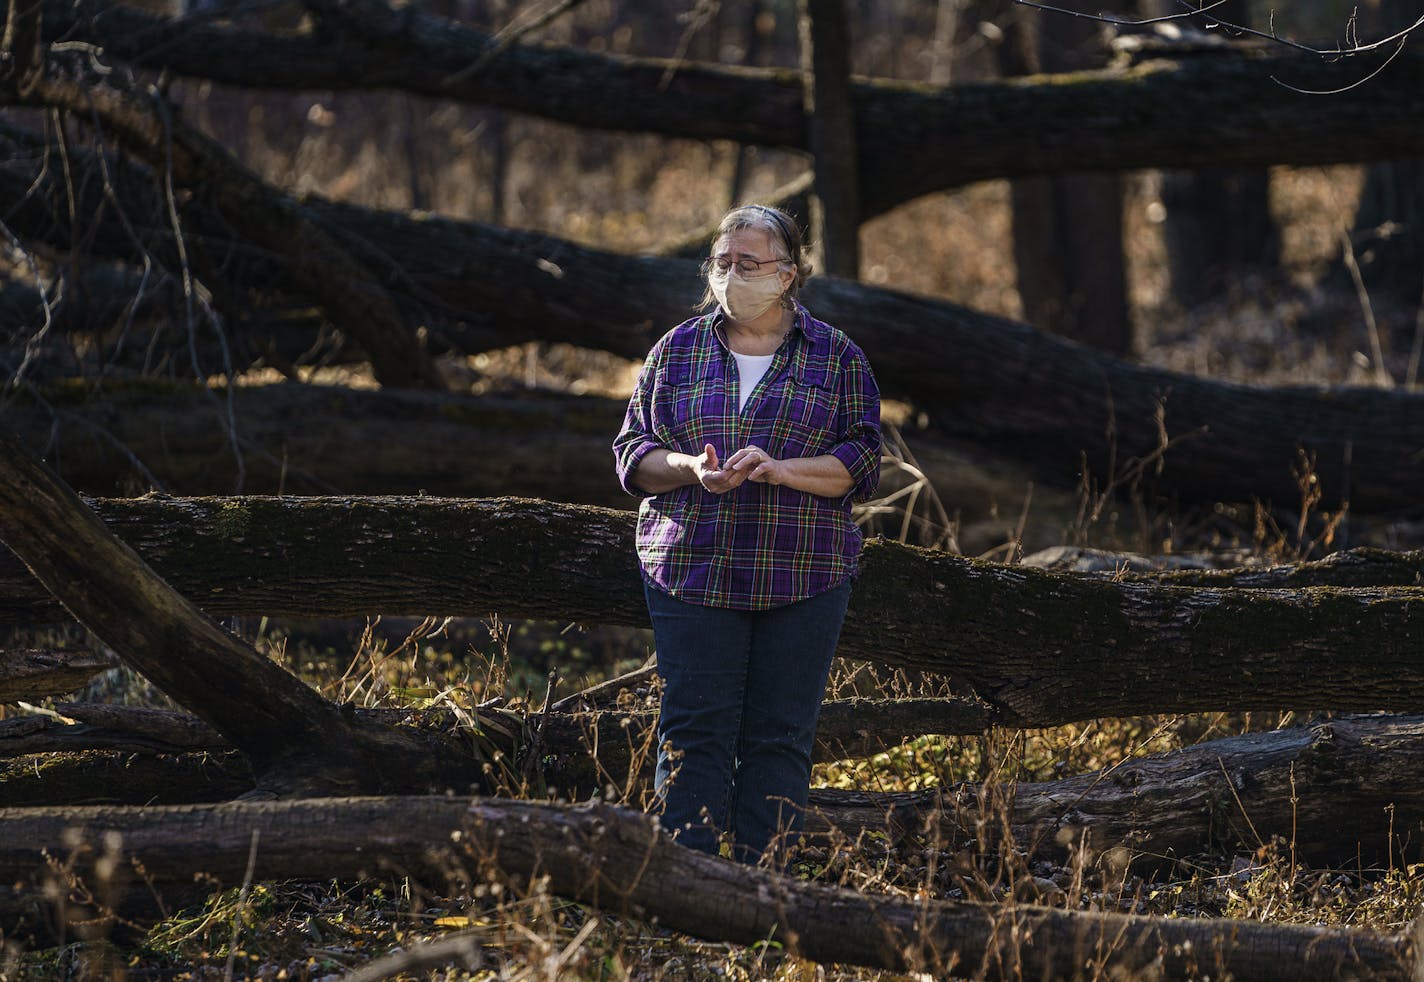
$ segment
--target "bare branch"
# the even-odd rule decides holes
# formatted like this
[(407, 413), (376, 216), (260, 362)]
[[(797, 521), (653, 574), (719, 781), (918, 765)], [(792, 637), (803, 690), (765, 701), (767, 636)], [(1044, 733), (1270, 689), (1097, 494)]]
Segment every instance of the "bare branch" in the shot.
[(11, 86), (22, 94), (26, 93), (44, 73), (42, 46), (41, 21), (44, 0), (9, 0), (3, 38), (0, 38), (0, 80), (0, 84)]

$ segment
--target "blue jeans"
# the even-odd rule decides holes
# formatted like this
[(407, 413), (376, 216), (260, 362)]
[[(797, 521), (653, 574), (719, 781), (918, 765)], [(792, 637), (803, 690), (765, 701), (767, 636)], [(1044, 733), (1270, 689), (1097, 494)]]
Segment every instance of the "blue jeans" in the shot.
[(690, 605), (650, 586), (645, 589), (655, 637), (658, 672), (663, 681), (656, 780), (662, 825), (684, 845), (715, 855), (721, 833), (731, 832), (736, 859), (756, 863), (770, 847), (774, 865), (782, 865), (785, 844), (799, 831), (808, 795), (812, 746), (818, 715), (851, 589), (848, 582), (825, 593), (782, 607), (759, 612)]

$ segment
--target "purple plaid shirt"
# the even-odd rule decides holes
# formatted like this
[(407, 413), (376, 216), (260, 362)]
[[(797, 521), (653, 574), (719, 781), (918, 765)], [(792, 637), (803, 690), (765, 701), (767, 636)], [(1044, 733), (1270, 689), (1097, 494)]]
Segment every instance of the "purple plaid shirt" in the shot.
[[(851, 518), (851, 502), (868, 500), (878, 485), (881, 448), (879, 393), (865, 354), (842, 332), (816, 320), (798, 305), (792, 328), (742, 410), (738, 412), (738, 369), (723, 336), (720, 311), (686, 321), (656, 341), (645, 362), (614, 447), (618, 478), (627, 492), (643, 496), (636, 526), (637, 551), (644, 577), (655, 587), (691, 604), (752, 610), (770, 609), (825, 592), (855, 575), (863, 538)], [(749, 481), (719, 496), (694, 483), (651, 497), (629, 482), (643, 456), (657, 447), (698, 456), (709, 442), (722, 461), (746, 445), (757, 444), (777, 460), (833, 454), (844, 464), (855, 483), (851, 492), (840, 498), (823, 497), (782, 486)]]

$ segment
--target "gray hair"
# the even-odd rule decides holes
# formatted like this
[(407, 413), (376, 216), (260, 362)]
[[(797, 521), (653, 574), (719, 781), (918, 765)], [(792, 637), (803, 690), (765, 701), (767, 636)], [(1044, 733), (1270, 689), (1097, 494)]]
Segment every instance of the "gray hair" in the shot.
[[(736, 207), (725, 215), (719, 223), (713, 243), (734, 232), (746, 229), (759, 229), (768, 232), (776, 258), (782, 261), (782, 268), (791, 267), (796, 274), (782, 297), (782, 305), (789, 308), (793, 307), (803, 284), (812, 271), (812, 266), (806, 255), (806, 242), (801, 226), (789, 215), (778, 208), (757, 204)], [(696, 309), (704, 309), (717, 303), (709, 285)]]

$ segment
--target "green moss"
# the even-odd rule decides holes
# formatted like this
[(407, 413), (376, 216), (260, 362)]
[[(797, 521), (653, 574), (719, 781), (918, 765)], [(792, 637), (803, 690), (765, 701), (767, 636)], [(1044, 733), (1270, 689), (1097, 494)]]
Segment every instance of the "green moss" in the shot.
[(232, 540), (245, 538), (251, 530), (253, 524), (251, 512), (245, 500), (225, 500), (215, 513), (213, 520), (214, 531), (222, 538)]

